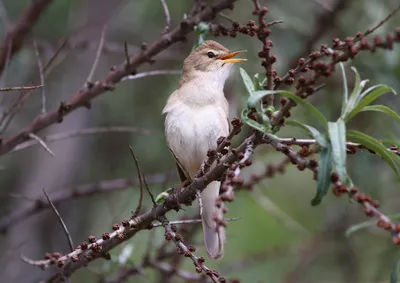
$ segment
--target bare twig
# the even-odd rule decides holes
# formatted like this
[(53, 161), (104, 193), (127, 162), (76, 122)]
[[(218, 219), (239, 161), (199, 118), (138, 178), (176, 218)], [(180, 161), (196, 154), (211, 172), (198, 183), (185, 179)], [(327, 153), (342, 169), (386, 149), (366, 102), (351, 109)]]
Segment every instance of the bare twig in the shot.
[(137, 171), (138, 181), (139, 179), (140, 191), (140, 195), (137, 207), (133, 213), (132, 218), (134, 218), (138, 216), (142, 207), (143, 195), (143, 188), (142, 173), (141, 173), (138, 161), (131, 146), (129, 146), (130, 152), (133, 159), (134, 160)]
[[(15, 53), (17, 53), (23, 45), (23, 42), (25, 38), (31, 31), (42, 14), (46, 9), (54, 0), (37, 0), (35, 1), (31, 1), (29, 5), (21, 15), (19, 19), (9, 28), (7, 34), (4, 39), (0, 47), (0, 73), (2, 73), (5, 67), (7, 60), (7, 58), (11, 59)], [(8, 54), (8, 48), (12, 45), (10, 56)]]
[[(57, 141), (76, 137), (96, 134), (113, 133), (138, 133), (146, 135), (152, 133), (148, 130), (132, 127), (116, 126), (112, 126), (108, 127), (97, 127), (77, 130), (68, 132), (64, 132), (46, 136), (42, 140), (48, 143)], [(23, 143), (14, 148), (11, 152), (19, 151), (30, 147), (40, 143), (36, 140), (31, 140)]]
[(47, 199), (58, 219), (63, 229), (67, 239), (71, 252), (75, 251), (74, 250), (74, 245), (70, 234), (62, 218), (57, 209), (44, 189), (43, 190), (43, 191)]
[[(182, 220), (170, 221), (168, 222), (172, 225), (189, 224), (197, 224), (202, 222), (202, 220), (200, 219), (190, 219), (186, 220)], [(153, 228), (163, 226), (163, 224), (161, 223), (154, 223), (150, 226)], [(227, 218), (222, 220), (229, 221), (236, 221), (242, 219), (240, 218)]]
[(164, 29), (162, 33), (164, 34), (169, 32), (170, 30), (171, 19), (170, 14), (166, 0), (160, 0), (163, 7), (165, 20), (165, 25)]
[(155, 70), (151, 71), (139, 73), (135, 75), (129, 75), (124, 77), (121, 81), (132, 80), (133, 80), (149, 76), (160, 75), (179, 75), (182, 73), (181, 70)]
[(192, 251), (185, 245), (181, 239), (181, 237), (176, 234), (173, 230), (169, 222), (165, 216), (160, 216), (159, 219), (162, 223), (162, 224), (165, 229), (165, 234), (166, 240), (173, 240), (173, 241), (177, 247), (179, 253), (188, 257), (192, 260), (196, 268), (196, 272), (199, 272), (203, 271), (210, 277), (213, 282), (218, 283), (219, 274), (215, 271), (210, 269), (204, 265), (204, 258), (201, 259), (194, 255)]
[(31, 134), (30, 132), (28, 136), (33, 139), (37, 141), (50, 155), (54, 157), (54, 154), (44, 141), (39, 137), (36, 135), (32, 133)]
[(0, 92), (4, 92), (19, 91), (33, 90), (36, 89), (41, 88), (44, 86), (42, 85), (33, 85), (35, 86), (30, 86), (14, 87), (6, 87), (0, 88)]
[(379, 28), (384, 24), (397, 13), (400, 9), (400, 5), (398, 5), (395, 9), (376, 25), (373, 27), (367, 30), (363, 35), (364, 37), (372, 33)]
[(41, 113), (44, 114), (46, 113), (46, 99), (44, 81), (44, 71), (38, 48), (35, 40), (33, 40), (33, 45), (39, 71), (40, 79), (42, 87), (41, 89), (42, 103)]
[(86, 80), (86, 84), (87, 88), (91, 88), (91, 84), (93, 83), (93, 77), (95, 72), (97, 68), (98, 63), (100, 59), (104, 43), (105, 39), (105, 36), (107, 28), (107, 24), (104, 24), (102, 29), (101, 31), (101, 35), (98, 47), (96, 54), (95, 59), (89, 74)]
[(146, 177), (143, 175), (142, 174), (144, 184), (145, 184), (146, 189), (149, 195), (154, 206), (156, 206), (156, 202), (154, 197), (147, 183)]

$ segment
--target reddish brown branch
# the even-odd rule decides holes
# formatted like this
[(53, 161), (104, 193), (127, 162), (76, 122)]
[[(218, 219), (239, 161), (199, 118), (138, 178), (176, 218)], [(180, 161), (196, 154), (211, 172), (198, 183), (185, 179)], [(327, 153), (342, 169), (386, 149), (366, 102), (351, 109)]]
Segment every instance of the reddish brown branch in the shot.
[[(6, 64), (7, 60), (11, 59), (21, 48), (26, 37), (31, 31), (42, 14), (46, 9), (54, 0), (37, 0), (35, 1), (30, 1), (30, 5), (24, 11), (18, 21), (9, 27), (8, 26), (8, 31), (4, 40), (0, 47), (0, 74), (2, 73)], [(11, 47), (10, 54), (9, 51), (9, 47)]]

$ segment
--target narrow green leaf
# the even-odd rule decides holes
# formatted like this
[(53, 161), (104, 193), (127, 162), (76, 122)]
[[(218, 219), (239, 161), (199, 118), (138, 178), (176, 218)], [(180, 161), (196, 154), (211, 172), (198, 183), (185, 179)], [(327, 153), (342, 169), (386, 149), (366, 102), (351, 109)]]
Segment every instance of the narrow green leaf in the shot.
[[(356, 232), (359, 230), (373, 226), (376, 226), (377, 221), (375, 220), (368, 220), (370, 221), (366, 221), (353, 225), (347, 229), (345, 233), (346, 237), (348, 237), (355, 232)], [(396, 214), (390, 215), (387, 216), (392, 220), (399, 220), (400, 218), (400, 213)]]
[(333, 156), (332, 155), (332, 148), (328, 141), (324, 141), (329, 145), (327, 147), (323, 147), (320, 156), (319, 164), (318, 168), (317, 191), (315, 197), (311, 201), (311, 205), (314, 206), (320, 204), (323, 198), (327, 193), (331, 184), (331, 176)]
[(307, 111), (317, 120), (326, 128), (328, 123), (327, 120), (323, 114), (313, 105), (306, 100), (294, 95), (290, 92), (286, 91), (280, 91), (279, 94), (290, 99), (306, 108)]
[(399, 277), (398, 277), (400, 266), (400, 259), (398, 259), (393, 266), (390, 276), (390, 283), (399, 283)]
[(252, 80), (245, 70), (242, 68), (240, 68), (240, 73), (245, 86), (247, 90), (249, 95), (251, 96), (255, 90), (255, 88)]
[(267, 130), (266, 126), (263, 125), (249, 118), (248, 115), (249, 109), (247, 108), (241, 112), (241, 117), (242, 121), (249, 125), (251, 127), (261, 132), (265, 133)]
[(334, 169), (337, 172), (342, 183), (348, 185), (348, 178), (346, 166), (346, 159), (347, 155), (346, 150), (346, 129), (344, 121), (338, 118), (337, 122), (328, 122), (328, 132), (330, 141), (332, 146), (332, 150)]
[(264, 97), (268, 95), (279, 94), (287, 91), (279, 90), (261, 90), (259, 91), (254, 91), (247, 101), (247, 106), (250, 108), (255, 107), (257, 103), (263, 99)]
[(354, 130), (349, 130), (347, 133), (347, 137), (350, 141), (362, 144), (362, 145), (380, 155), (392, 168), (396, 173), (399, 177), (399, 171), (396, 164), (393, 159), (393, 158), (397, 158), (395, 154), (387, 150), (387, 148), (372, 137), (361, 132)]
[(400, 115), (398, 114), (393, 110), (386, 106), (382, 105), (371, 105), (373, 106), (368, 106), (364, 107), (361, 111), (372, 111), (381, 112), (386, 114), (390, 116), (395, 119), (399, 124), (400, 122)]
[(340, 62), (340, 66), (342, 71), (343, 83), (343, 97), (342, 108), (341, 113), (344, 113), (346, 107), (348, 102), (348, 92), (347, 79), (345, 70), (344, 66), (342, 62)]
[(370, 104), (378, 98), (384, 94), (390, 92), (394, 93), (396, 96), (396, 94), (395, 90), (385, 85), (377, 85), (372, 87), (371, 87), (361, 94), (364, 98), (344, 117), (345, 122), (349, 121), (352, 118), (362, 110), (362, 109)]
[(288, 125), (301, 128), (309, 133), (309, 135), (311, 135), (321, 147), (328, 147), (329, 143), (324, 135), (319, 132), (318, 130), (311, 126), (304, 124), (298, 122), (294, 120), (287, 120), (286, 123)]
[(369, 80), (363, 80), (362, 82), (360, 76), (357, 71), (354, 67), (351, 67), (351, 69), (355, 74), (355, 82), (352, 93), (351, 94), (348, 100), (345, 108), (342, 112), (340, 117), (344, 120), (346, 121), (345, 119), (348, 115), (350, 113), (357, 107), (361, 99), (361, 92), (362, 90), (365, 86), (368, 81)]

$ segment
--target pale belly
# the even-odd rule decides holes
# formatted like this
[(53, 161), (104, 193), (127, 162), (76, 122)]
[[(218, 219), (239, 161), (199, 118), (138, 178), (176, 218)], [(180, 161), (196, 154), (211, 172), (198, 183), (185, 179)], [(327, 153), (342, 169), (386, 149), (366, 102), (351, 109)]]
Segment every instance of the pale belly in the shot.
[(228, 118), (222, 108), (211, 106), (203, 107), (194, 111), (183, 106), (170, 112), (166, 115), (166, 127), (165, 131), (169, 147), (173, 152), (181, 164), (189, 174), (193, 177), (206, 157), (207, 151), (211, 148), (215, 149), (217, 146), (217, 139), (221, 136), (227, 136), (229, 132)]

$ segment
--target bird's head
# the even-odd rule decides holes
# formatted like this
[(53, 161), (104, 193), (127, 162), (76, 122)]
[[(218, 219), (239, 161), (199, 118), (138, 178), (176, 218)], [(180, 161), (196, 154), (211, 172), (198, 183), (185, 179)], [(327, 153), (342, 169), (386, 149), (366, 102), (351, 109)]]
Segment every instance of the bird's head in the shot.
[(215, 41), (209, 40), (199, 46), (185, 59), (183, 68), (181, 84), (188, 81), (198, 78), (211, 79), (220, 81), (223, 85), (229, 76), (232, 67), (234, 63), (246, 61), (248, 59), (236, 58), (234, 57), (245, 50), (237, 51), (231, 51)]

